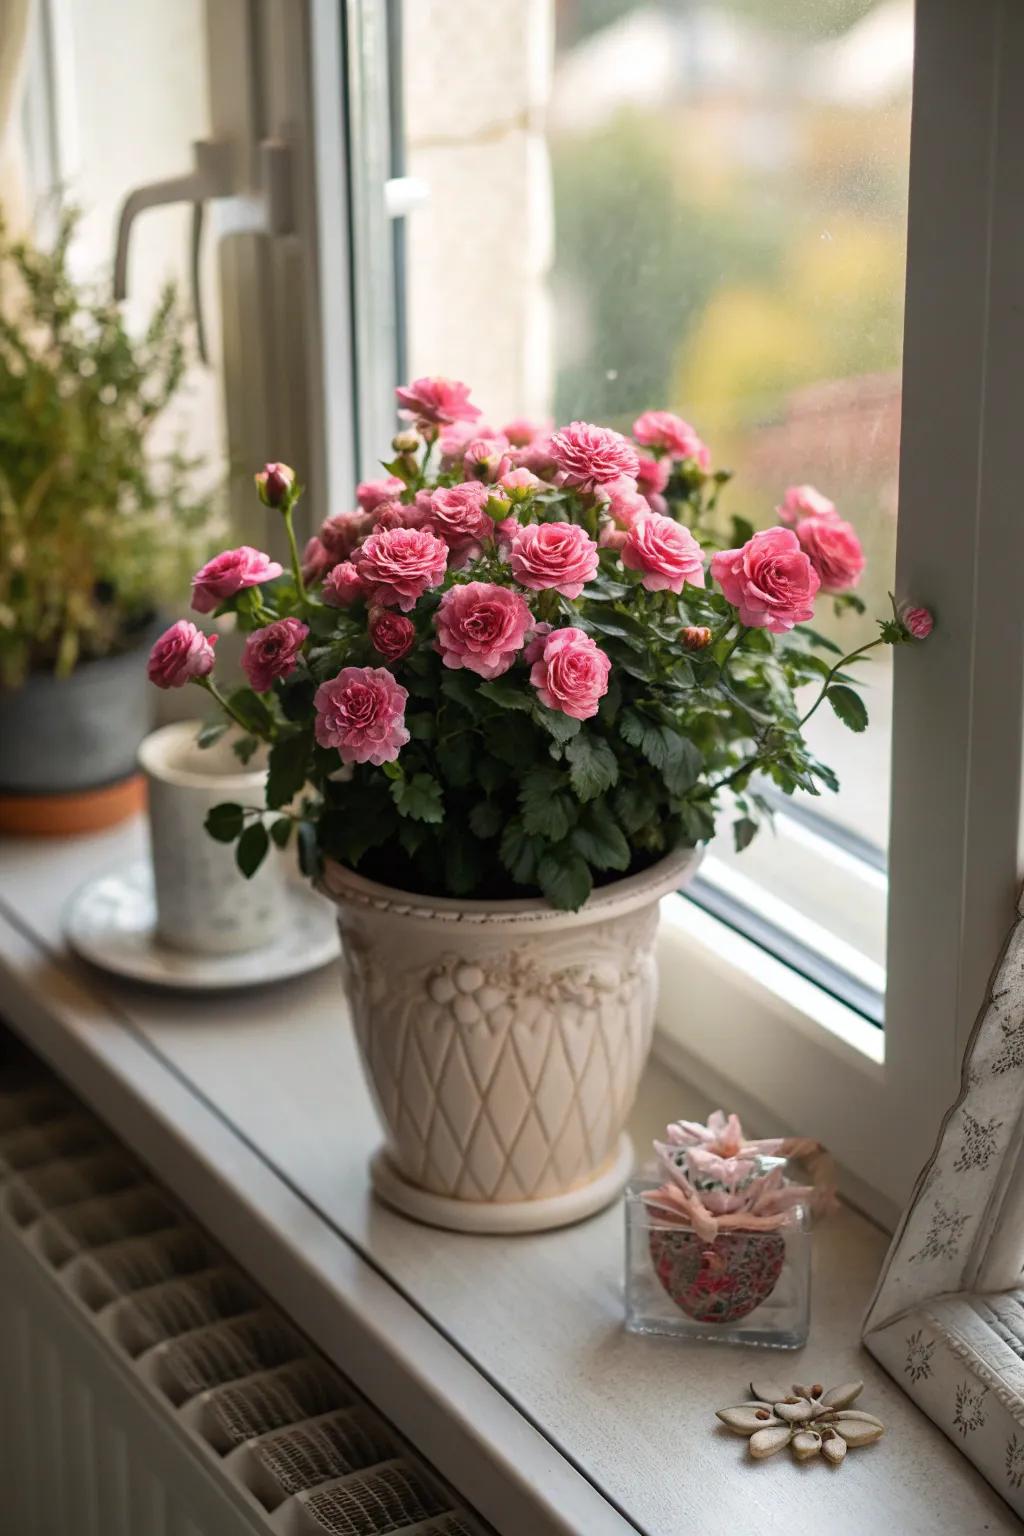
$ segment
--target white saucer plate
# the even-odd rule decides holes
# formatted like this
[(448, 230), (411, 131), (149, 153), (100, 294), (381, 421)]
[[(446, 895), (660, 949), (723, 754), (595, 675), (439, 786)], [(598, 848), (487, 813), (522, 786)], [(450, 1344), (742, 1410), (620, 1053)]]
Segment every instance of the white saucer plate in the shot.
[(310, 887), (291, 884), (277, 939), (254, 950), (224, 955), (189, 953), (171, 948), (158, 940), (152, 868), (145, 862), (90, 880), (70, 900), (64, 913), (64, 930), (71, 947), (83, 958), (109, 973), (161, 987), (182, 990), (211, 991), (261, 986), (305, 974), (324, 966), (340, 956), (340, 945), (333, 906)]

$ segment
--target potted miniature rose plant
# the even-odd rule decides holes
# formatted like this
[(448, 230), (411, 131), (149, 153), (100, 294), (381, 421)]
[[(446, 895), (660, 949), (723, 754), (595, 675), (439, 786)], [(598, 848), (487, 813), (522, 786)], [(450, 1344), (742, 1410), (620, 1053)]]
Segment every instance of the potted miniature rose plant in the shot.
[[(465, 386), (435, 377), (397, 391), (408, 426), (396, 436), (385, 477), (359, 486), (358, 508), (331, 516), (299, 556), (292, 520), (301, 489), (288, 466), (270, 463), (256, 478), (261, 501), (281, 511), (292, 554), (290, 572), (248, 546), (219, 555), (195, 576), (193, 606), (201, 613), (234, 613), (245, 632), (245, 686), (226, 692), (214, 678), (212, 642), (190, 622), (176, 624), (154, 648), (149, 675), (164, 687), (192, 681), (213, 694), (250, 744), (270, 745), (266, 815), (226, 803), (209, 816), (211, 835), (236, 844), (239, 867), (251, 874), (273, 843), (296, 837), (302, 867), (338, 905), (351, 1009), (367, 1072), (389, 1134), (373, 1175), (384, 1198), (428, 1221), (482, 1230), (533, 1228), (570, 1221), (615, 1197), (629, 1171), (630, 1149), (622, 1130), (648, 1050), (655, 998), (654, 938), (659, 898), (689, 878), (722, 810), (730, 812), (741, 847), (771, 810), (762, 785), (816, 793), (837, 783), (808, 747), (802, 726), (824, 701), (855, 731), (867, 716), (847, 669), (853, 661), (811, 627), (817, 601), (849, 604), (864, 561), (855, 534), (823, 497), (803, 486), (786, 494), (779, 525), (758, 533), (734, 520), (735, 547), (718, 548), (716, 502), (724, 480), (691, 427), (666, 411), (637, 419), (632, 437), (579, 421), (554, 432), (519, 421), (499, 432), (484, 426)], [(873, 644), (899, 644), (928, 631), (930, 615), (893, 610)]]

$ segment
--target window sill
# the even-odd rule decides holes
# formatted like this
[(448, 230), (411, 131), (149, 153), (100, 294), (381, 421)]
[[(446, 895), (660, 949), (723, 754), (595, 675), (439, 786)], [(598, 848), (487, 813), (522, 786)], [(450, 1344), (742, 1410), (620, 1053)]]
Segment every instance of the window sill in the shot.
[[(714, 1431), (713, 1409), (742, 1396), (753, 1358), (746, 1353), (625, 1335), (621, 1325), (621, 1213), (617, 1208), (565, 1232), (513, 1239), (477, 1239), (417, 1228), (368, 1199), (365, 1166), (378, 1135), (333, 973), (234, 999), (178, 998), (111, 983), (66, 958), (60, 936), (60, 903), (81, 880), (138, 854), (142, 834), (137, 826), (72, 844), (8, 843), (0, 849), (0, 951), (7, 1019), (105, 1116), (315, 1340), (502, 1534), (599, 1536), (632, 1530), (663, 1536), (698, 1523), (710, 1530), (773, 1529), (796, 1475), (789, 1463), (746, 1468), (741, 1443)], [(802, 1526), (859, 1534), (884, 1519), (898, 1529), (1015, 1531), (1016, 1521), (994, 1493), (858, 1346), (860, 1318), (886, 1245), (883, 1234), (847, 1207), (817, 1235), (815, 1320), (806, 1359), (818, 1377), (867, 1380), (865, 1399), (891, 1429), (870, 1455), (870, 1478), (844, 1469), (842, 1494), (827, 1474), (801, 1481)], [(669, 1118), (708, 1108), (695, 1091), (655, 1067), (645, 1081), (633, 1125), (640, 1146)]]

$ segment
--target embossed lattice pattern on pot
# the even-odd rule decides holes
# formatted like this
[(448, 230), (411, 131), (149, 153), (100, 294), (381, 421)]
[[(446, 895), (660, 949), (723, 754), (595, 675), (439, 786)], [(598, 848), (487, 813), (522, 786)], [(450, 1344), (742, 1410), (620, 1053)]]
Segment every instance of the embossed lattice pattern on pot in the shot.
[[(61, 1510), (104, 1510), (100, 1534), (144, 1505), (148, 1529), (213, 1536), (268, 1532), (295, 1536), (482, 1536), (482, 1526), (339, 1372), (322, 1359), (253, 1284), (94, 1118), (40, 1066), (21, 1052), (13, 1064), (0, 1059), (0, 1248), (27, 1268), (29, 1304), (22, 1294), (6, 1296), (8, 1266), (0, 1262), (0, 1358), (18, 1360), (14, 1373), (0, 1372), (0, 1434), (37, 1466), (53, 1457), (54, 1447), (27, 1440), (33, 1425), (68, 1424), (71, 1403), (81, 1417), (72, 1438), (94, 1448), (92, 1456), (54, 1456), (52, 1529), (69, 1529)], [(138, 1402), (116, 1423), (100, 1412), (96, 1379), (77, 1376), (52, 1341), (61, 1336), (60, 1317), (29, 1316), (52, 1293), (52, 1301), (102, 1348), (127, 1360), (168, 1441), (162, 1478), (147, 1463), (145, 1439), (132, 1450)], [(188, 1501), (189, 1438), (205, 1450), (208, 1466), (235, 1500), (204, 1519)], [(14, 1494), (4, 1514), (12, 1530), (35, 1529), (41, 1492), (29, 1487)], [(181, 1477), (165, 1471), (179, 1445)]]
[(658, 911), (654, 908), (615, 919), (614, 937), (603, 936), (598, 953), (592, 930), (531, 934), (528, 945), (515, 948), (470, 946), (462, 935), (452, 934), (452, 950), (426, 966), (403, 971), (400, 946), (376, 946), (358, 912), (341, 914), (353, 1017), (378, 1101), (392, 1133), (392, 1148), (402, 1172), (425, 1189), (467, 1200), (510, 1201), (551, 1196), (589, 1178), (610, 1158), (632, 1102), (649, 1047), (656, 979), (652, 948)]

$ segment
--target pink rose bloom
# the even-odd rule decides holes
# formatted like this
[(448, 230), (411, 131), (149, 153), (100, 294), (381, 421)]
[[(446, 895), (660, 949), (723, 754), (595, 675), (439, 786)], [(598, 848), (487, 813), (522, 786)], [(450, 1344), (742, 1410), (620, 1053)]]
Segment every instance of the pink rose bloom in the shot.
[(669, 590), (676, 594), (680, 593), (685, 582), (696, 587), (705, 587), (705, 576), (702, 552), (699, 544), (690, 531), (673, 519), (650, 513), (634, 521), (627, 534), (621, 555), (623, 566), (642, 573), (642, 585), (649, 591)]
[(371, 533), (356, 553), (355, 566), (367, 589), (368, 600), (374, 605), (399, 607), (408, 613), (427, 588), (441, 584), (447, 568), (448, 551), (445, 542), (427, 529), (398, 528)]
[(499, 435), (494, 429), (487, 425), (475, 422), (460, 421), (441, 432), (438, 442), (442, 471), (450, 471), (461, 467), (464, 454), (472, 442), (497, 440)]
[(934, 617), (928, 609), (923, 607), (908, 607), (901, 612), (901, 621), (905, 629), (917, 640), (924, 640), (931, 634), (934, 627)]
[(241, 666), (252, 688), (259, 693), (269, 691), (273, 680), (290, 675), (294, 670), (300, 655), (302, 646), (309, 633), (308, 626), (294, 617), (286, 617), (248, 634), (241, 657)]
[(679, 416), (663, 409), (643, 413), (634, 423), (633, 434), (637, 442), (646, 447), (654, 448), (669, 454), (672, 459), (693, 459), (704, 472), (710, 468), (710, 452), (693, 427)]
[(370, 617), (369, 636), (374, 649), (390, 662), (398, 661), (410, 651), (415, 641), (416, 634), (413, 622), (406, 616), (387, 609), (373, 610)]
[(790, 529), (775, 527), (755, 534), (742, 548), (717, 553), (712, 557), (711, 571), (728, 601), (738, 608), (741, 624), (765, 629), (780, 634), (813, 617), (814, 599), (820, 584), (820, 579), (809, 558), (800, 547), (796, 534)]
[(541, 482), (535, 474), (525, 467), (520, 467), (506, 470), (500, 477), (500, 485), (506, 492), (523, 494), (532, 492), (541, 486)]
[(852, 526), (834, 516), (810, 516), (799, 522), (795, 531), (801, 546), (810, 559), (820, 579), (822, 592), (836, 594), (852, 589), (856, 585), (865, 566), (865, 559), (860, 542)]
[(607, 655), (580, 629), (569, 627), (555, 630), (546, 638), (541, 658), (532, 665), (530, 679), (544, 705), (576, 719), (584, 720), (596, 714), (600, 699), (607, 691), (611, 662)]
[(550, 623), (542, 621), (537, 623), (528, 634), (527, 641), (523, 651), (523, 660), (530, 666), (542, 658), (547, 636), (552, 633), (553, 627)]
[(341, 608), (349, 607), (365, 595), (366, 589), (355, 565), (350, 561), (343, 561), (334, 566), (328, 573), (324, 581), (321, 594), (324, 603), (329, 606)]
[(395, 760), (411, 737), (403, 721), (408, 694), (386, 668), (346, 667), (335, 678), (320, 685), (314, 697), (316, 741), (323, 747), (336, 747), (344, 763), (372, 763), (375, 767)]
[(509, 444), (517, 448), (527, 448), (536, 441), (549, 435), (552, 425), (550, 420), (540, 423), (524, 418), (515, 418), (503, 427), (502, 431)]
[(316, 583), (328, 570), (334, 562), (319, 537), (313, 536), (307, 542), (302, 555), (301, 572), (304, 582), (308, 584)]
[(475, 421), (481, 414), (479, 409), (469, 401), (470, 388), (463, 383), (440, 377), (423, 377), (406, 386), (396, 388), (396, 395), (404, 416), (427, 426), (440, 426), (462, 421)]
[(188, 620), (179, 620), (162, 634), (152, 646), (147, 667), (147, 674), (150, 681), (162, 689), (178, 688), (187, 684), (190, 680), (208, 675), (214, 666), (214, 647), (218, 639), (217, 635), (207, 636)]
[(359, 483), (356, 488), (356, 498), (360, 508), (367, 513), (373, 513), (380, 504), (400, 498), (405, 488), (404, 482), (393, 474), (389, 476)]
[(490, 493), (487, 486), (475, 479), (447, 488), (438, 488), (431, 495), (431, 528), (456, 554), (473, 549), (491, 538), (494, 525), (484, 509)]
[(372, 528), (372, 518), (360, 511), (350, 511), (336, 514), (326, 519), (321, 526), (319, 537), (333, 563), (347, 559), (358, 544)]
[(511, 468), (511, 461), (506, 452), (508, 445), (504, 438), (496, 436), (492, 438), (479, 437), (472, 440), (465, 449), (462, 461), (463, 472), (468, 479), (493, 483), (506, 471)]
[(651, 509), (647, 500), (638, 491), (636, 482), (630, 479), (625, 479), (605, 488), (608, 494), (602, 508), (618, 527), (629, 529), (638, 518), (650, 515)]
[(514, 512), (494, 524), (494, 536), (499, 549), (506, 555), (516, 533), (521, 526)]
[(227, 599), (242, 590), (265, 583), (281, 575), (283, 567), (264, 553), (249, 546), (242, 546), (237, 549), (222, 552), (204, 565), (192, 579), (192, 608), (199, 613), (210, 613)]
[(578, 597), (585, 583), (595, 577), (598, 567), (598, 547), (582, 527), (576, 524), (555, 522), (522, 526), (517, 528), (510, 545), (509, 556), (512, 574), (521, 585), (533, 590), (553, 589), (570, 599)]
[(295, 474), (292, 468), (282, 463), (273, 462), (265, 464), (263, 470), (257, 473), (254, 478), (259, 496), (264, 505), (273, 508), (281, 508), (294, 483)]
[(577, 421), (553, 433), (551, 440), (551, 456), (557, 468), (559, 483), (585, 491), (591, 491), (597, 487), (627, 476), (635, 479), (639, 461), (635, 448), (623, 435), (611, 429)]
[(620, 553), (624, 547), (628, 537), (628, 531), (624, 528), (617, 527), (614, 523), (607, 522), (603, 524), (599, 534), (598, 543), (600, 548), (609, 548)]
[(439, 648), (445, 666), (454, 669), (465, 668), (491, 680), (509, 670), (524, 644), (525, 636), (533, 621), (528, 605), (521, 595), (507, 588), (485, 582), (470, 582), (450, 588), (442, 597), (435, 620)]
[(667, 485), (671, 467), (669, 459), (640, 455), (637, 479), (637, 490), (646, 500), (651, 511), (668, 515), (668, 505), (663, 493)]
[(789, 486), (785, 492), (782, 504), (776, 508), (776, 513), (782, 523), (792, 526), (797, 524), (807, 517), (815, 517), (830, 518), (838, 516), (835, 504), (810, 484)]
[(510, 456), (515, 466), (527, 469), (543, 481), (550, 481), (557, 471), (551, 436), (542, 435), (524, 448), (513, 449)]

